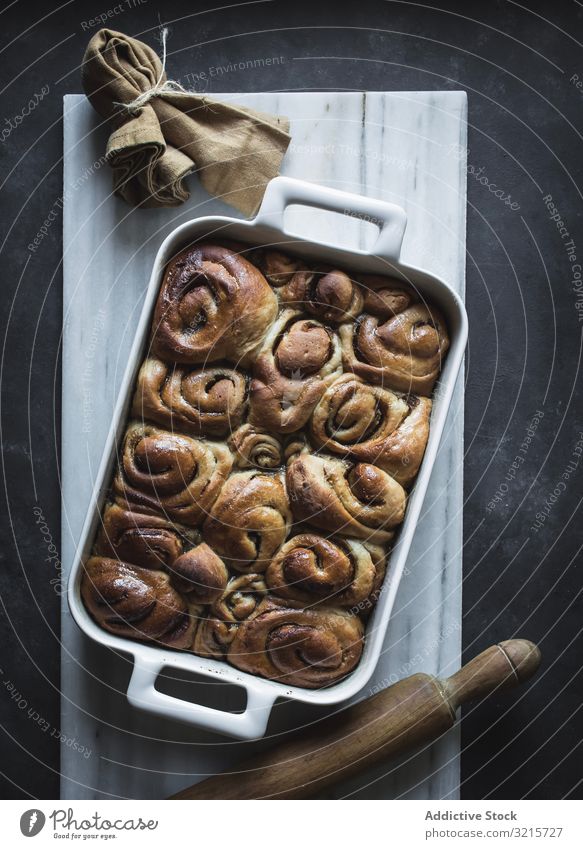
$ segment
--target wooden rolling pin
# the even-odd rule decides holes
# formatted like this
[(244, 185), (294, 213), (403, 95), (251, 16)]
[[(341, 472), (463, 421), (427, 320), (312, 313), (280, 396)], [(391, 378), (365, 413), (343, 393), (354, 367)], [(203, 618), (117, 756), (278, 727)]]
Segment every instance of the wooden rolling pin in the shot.
[(510, 687), (526, 680), (534, 674), (540, 664), (540, 651), (532, 642), (515, 638), (490, 647), (449, 678), (439, 679), (424, 673), (415, 674), (296, 735), (291, 739), (238, 765), (235, 771), (215, 776), (185, 789), (171, 798), (176, 799), (289, 799), (310, 798), (340, 780), (345, 779), (377, 763), (435, 739), (454, 725), (457, 708), (467, 701), (485, 696), (503, 687)]

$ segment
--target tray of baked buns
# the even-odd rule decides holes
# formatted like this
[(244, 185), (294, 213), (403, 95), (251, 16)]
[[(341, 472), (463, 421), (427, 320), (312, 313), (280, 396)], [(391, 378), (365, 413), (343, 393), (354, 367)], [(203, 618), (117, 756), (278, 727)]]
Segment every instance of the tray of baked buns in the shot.
[[(308, 700), (345, 698), (348, 681), (360, 670), (357, 687), (374, 668), (374, 647), (386, 627), (464, 347), (466, 329), (463, 305), (444, 281), (398, 263), (406, 216), (399, 207), (280, 177), (272, 183), (255, 222), (204, 219), (181, 226), (161, 247), (98, 484), (93, 512), (88, 517), (73, 581), (73, 611), (80, 625), (99, 641), (111, 636), (126, 643), (188, 655), (211, 671), (276, 683), (276, 689), (252, 688), (262, 707), (247, 707), (247, 719), (254, 712), (254, 735), (278, 692)], [(371, 214), (381, 223), (377, 243), (366, 259), (355, 254), (331, 258), (325, 247), (289, 238), (273, 218), (292, 202)], [(129, 696), (133, 703), (201, 725), (200, 713), (157, 691), (143, 668), (131, 680)], [(431, 397), (442, 372), (437, 424)], [(204, 721), (213, 726), (214, 709), (206, 708)]]

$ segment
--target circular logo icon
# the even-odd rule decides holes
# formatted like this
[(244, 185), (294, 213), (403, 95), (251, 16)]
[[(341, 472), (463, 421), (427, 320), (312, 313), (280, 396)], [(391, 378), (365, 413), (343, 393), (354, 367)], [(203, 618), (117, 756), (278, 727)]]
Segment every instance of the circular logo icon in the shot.
[(43, 812), (38, 809), (30, 809), (22, 814), (20, 821), (20, 828), (23, 835), (29, 837), (33, 837), (40, 833), (46, 822), (46, 818)]

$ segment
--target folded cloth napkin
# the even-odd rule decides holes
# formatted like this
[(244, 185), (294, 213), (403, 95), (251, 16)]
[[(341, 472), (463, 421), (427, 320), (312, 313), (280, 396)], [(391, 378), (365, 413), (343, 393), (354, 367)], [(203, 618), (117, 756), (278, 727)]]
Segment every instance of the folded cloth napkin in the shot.
[(112, 131), (107, 144), (106, 157), (114, 170), (114, 191), (132, 205), (150, 207), (179, 205), (190, 196), (183, 181), (190, 172), (196, 172), (204, 188), (249, 216), (254, 214), (259, 206), (267, 183), (277, 175), (290, 140), (288, 119), (218, 102), (200, 94), (183, 91), (178, 84), (167, 80), (164, 66), (155, 51), (141, 41), (112, 30), (102, 29), (92, 37), (85, 52), (82, 75), (84, 91), (98, 114), (111, 121)]

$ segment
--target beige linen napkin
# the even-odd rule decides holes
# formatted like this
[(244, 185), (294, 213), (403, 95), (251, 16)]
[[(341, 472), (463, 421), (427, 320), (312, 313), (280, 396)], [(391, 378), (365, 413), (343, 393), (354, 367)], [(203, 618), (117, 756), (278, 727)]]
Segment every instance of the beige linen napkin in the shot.
[[(205, 189), (249, 216), (253, 215), (259, 206), (268, 182), (277, 175), (290, 140), (288, 119), (218, 102), (200, 94), (180, 91), (178, 85), (167, 81), (165, 70), (156, 52), (143, 42), (115, 31), (102, 29), (92, 37), (85, 52), (82, 75), (85, 93), (98, 113), (112, 122), (112, 131), (107, 144), (106, 156), (114, 171), (114, 191), (132, 205), (150, 207), (179, 205), (190, 196), (183, 179), (191, 172), (196, 173)], [(126, 108), (142, 94), (144, 102)]]

